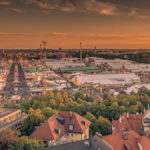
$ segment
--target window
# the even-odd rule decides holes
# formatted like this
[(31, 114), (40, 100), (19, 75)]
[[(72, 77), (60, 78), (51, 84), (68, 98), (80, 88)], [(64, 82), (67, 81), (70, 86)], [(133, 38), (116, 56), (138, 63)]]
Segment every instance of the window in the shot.
[(69, 124), (69, 130), (71, 133), (74, 129), (74, 125), (73, 124)]
[(85, 127), (85, 121), (83, 120), (81, 122)]

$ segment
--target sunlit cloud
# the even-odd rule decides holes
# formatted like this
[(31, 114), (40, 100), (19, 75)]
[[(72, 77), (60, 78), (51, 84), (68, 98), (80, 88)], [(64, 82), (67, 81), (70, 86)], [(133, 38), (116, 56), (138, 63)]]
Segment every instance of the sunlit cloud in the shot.
[(8, 9), (17, 13), (23, 13), (23, 10), (22, 9), (14, 8), (10, 8)]
[(53, 0), (49, 1), (41, 0), (42, 1), (36, 0), (29, 0), (25, 3), (30, 4), (35, 4), (41, 8), (44, 9), (54, 10), (58, 10), (64, 12), (95, 12), (102, 15), (116, 15), (120, 12), (117, 12), (117, 6), (114, 4), (107, 2), (103, 2), (95, 0), (81, 0), (83, 1), (77, 0), (76, 3), (73, 3), (73, 1), (65, 0)]
[(50, 33), (50, 35), (57, 36), (70, 36), (70, 34), (69, 33), (61, 32), (54, 32)]
[(0, 5), (6, 6), (4, 5), (9, 5), (9, 2), (7, 1), (0, 1)]
[(130, 12), (129, 16), (136, 17), (141, 19), (145, 19), (149, 17), (143, 13), (145, 12), (141, 9), (136, 8), (132, 8), (130, 11)]
[(76, 13), (84, 13), (91, 14), (96, 13), (100, 15), (107, 16), (122, 16), (133, 17), (141, 19), (146, 19), (148, 15), (148, 11), (147, 13), (146, 10), (137, 8), (133, 8), (128, 5), (129, 6), (122, 5), (112, 1), (92, 0), (7, 0), (3, 1), (0, 1), (0, 5), (3, 5), (8, 6), (9, 9), (18, 13), (21, 13), (25, 11), (29, 11), (29, 7), (32, 7), (33, 10), (40, 9), (42, 9), (39, 11), (46, 14), (50, 14), (55, 11), (56, 12), (62, 12), (67, 13), (71, 12)]
[(95, 0), (88, 0), (88, 2), (84, 1), (84, 9), (88, 11), (96, 12), (102, 15), (116, 15), (120, 13), (118, 12), (117, 11), (117, 6), (114, 4), (107, 2), (102, 2)]

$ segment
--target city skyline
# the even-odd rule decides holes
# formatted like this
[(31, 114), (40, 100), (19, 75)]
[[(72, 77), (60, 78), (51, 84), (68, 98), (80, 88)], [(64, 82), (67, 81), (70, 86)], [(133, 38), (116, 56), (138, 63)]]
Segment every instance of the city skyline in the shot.
[(83, 48), (93, 48), (96, 44), (97, 48), (144, 48), (150, 48), (150, 32), (149, 28), (150, 22), (149, 2), (146, 0), (140, 1), (142, 0), (121, 0), (123, 1), (115, 0), (75, 0), (9, 0), (0, 0), (0, 17), (1, 21), (0, 26), (0, 48), (40, 48), (40, 43), (43, 39), (48, 42), (48, 48), (78, 48), (81, 46), (79, 44), (81, 40), (83, 44)]

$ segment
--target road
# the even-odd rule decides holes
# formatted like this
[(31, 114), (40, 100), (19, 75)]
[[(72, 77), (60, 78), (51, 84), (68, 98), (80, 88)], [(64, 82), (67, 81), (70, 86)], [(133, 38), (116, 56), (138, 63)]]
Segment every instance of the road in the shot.
[(2, 100), (1, 105), (3, 105), (11, 102), (13, 96), (16, 95), (20, 96), (21, 97), (21, 101), (20, 102), (26, 97), (30, 96), (30, 90), (26, 83), (25, 77), (24, 74), (22, 67), (20, 63), (12, 63), (12, 65), (11, 65), (9, 73), (6, 80), (6, 84), (2, 93)]

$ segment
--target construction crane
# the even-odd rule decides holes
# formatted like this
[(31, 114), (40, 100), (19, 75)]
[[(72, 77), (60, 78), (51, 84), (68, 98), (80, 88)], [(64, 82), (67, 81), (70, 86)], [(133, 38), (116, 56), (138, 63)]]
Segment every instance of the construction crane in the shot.
[(43, 48), (43, 50), (46, 50), (47, 46), (47, 43), (49, 43), (43, 40), (42, 42)]
[(80, 42), (80, 61), (82, 61), (82, 42)]
[(46, 61), (47, 55), (47, 51), (46, 53), (47, 47), (47, 43), (49, 43), (43, 40), (40, 44), (40, 51), (41, 49), (40, 59), (42, 59), (42, 55), (44, 57), (44, 61)]
[(40, 62), (42, 59), (42, 46), (40, 42)]

